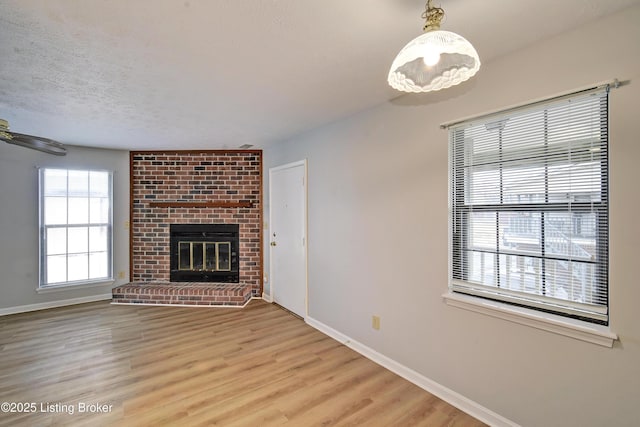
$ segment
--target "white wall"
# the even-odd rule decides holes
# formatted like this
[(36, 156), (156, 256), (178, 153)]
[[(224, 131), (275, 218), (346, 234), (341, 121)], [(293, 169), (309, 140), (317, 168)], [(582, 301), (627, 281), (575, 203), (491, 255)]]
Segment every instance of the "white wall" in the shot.
[[(129, 155), (127, 151), (93, 149), (70, 146), (66, 156), (55, 156), (0, 142), (0, 311), (9, 312), (49, 305), (55, 305), (64, 300), (87, 299), (97, 296), (110, 294), (112, 285), (103, 286), (38, 294), (38, 244), (39, 240), (38, 221), (38, 168), (45, 167), (104, 169), (113, 171), (114, 202), (113, 211), (114, 222), (113, 241), (114, 254), (113, 263), (115, 275), (120, 271), (125, 271), (128, 278), (129, 252), (129, 238), (125, 223), (129, 218)], [(127, 282), (124, 278), (115, 283)]]
[[(441, 93), (406, 96), (265, 150), (265, 177), (270, 167), (305, 158), (309, 159), (309, 316), (523, 426), (638, 426), (640, 394), (640, 310), (635, 307), (640, 301), (636, 269), (640, 229), (636, 217), (640, 204), (638, 199), (640, 136), (640, 6), (485, 64), (473, 80)], [(610, 262), (611, 328), (621, 338), (611, 349), (445, 305), (440, 296), (447, 290), (448, 177), (447, 132), (439, 129), (441, 123), (564, 92), (617, 77), (632, 83), (610, 94), (610, 195)], [(381, 316), (381, 331), (371, 329), (371, 315)]]

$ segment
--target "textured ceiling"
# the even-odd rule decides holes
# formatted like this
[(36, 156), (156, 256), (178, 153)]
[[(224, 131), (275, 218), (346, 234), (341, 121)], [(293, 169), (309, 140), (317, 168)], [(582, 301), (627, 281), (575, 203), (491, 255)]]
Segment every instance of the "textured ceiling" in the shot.
[[(392, 60), (403, 45), (421, 32), (424, 1), (418, 0), (84, 0), (1, 0), (0, 11), (0, 118), (8, 119), (13, 131), (51, 138), (67, 144), (130, 149), (157, 149), (230, 148), (249, 143), (259, 148), (395, 98), (400, 94), (387, 87), (386, 76)], [(622, 9), (640, 0), (518, 0), (436, 0), (446, 11), (443, 29), (459, 32), (474, 44), (483, 62)]]

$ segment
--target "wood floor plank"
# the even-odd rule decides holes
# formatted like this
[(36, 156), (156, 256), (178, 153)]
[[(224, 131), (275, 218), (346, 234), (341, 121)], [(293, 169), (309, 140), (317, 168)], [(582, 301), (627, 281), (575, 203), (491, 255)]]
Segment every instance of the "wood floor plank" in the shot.
[[(479, 426), (483, 424), (307, 325), (300, 319), (274, 305), (253, 300), (246, 308), (204, 309), (169, 307), (122, 306), (100, 302), (0, 317), (0, 402), (35, 403), (39, 409), (33, 413), (0, 413), (0, 426), (209, 426), (352, 426)], [(97, 404), (109, 406), (106, 412), (80, 411), (81, 404)]]

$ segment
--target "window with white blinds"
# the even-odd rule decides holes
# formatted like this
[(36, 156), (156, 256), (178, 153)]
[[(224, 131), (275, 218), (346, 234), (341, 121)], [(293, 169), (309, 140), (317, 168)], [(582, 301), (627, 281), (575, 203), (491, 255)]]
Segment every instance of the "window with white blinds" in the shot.
[(451, 200), (451, 270), (450, 287), (452, 291), (518, 305), (602, 324), (608, 324), (608, 88), (599, 88), (456, 124), (449, 127)]

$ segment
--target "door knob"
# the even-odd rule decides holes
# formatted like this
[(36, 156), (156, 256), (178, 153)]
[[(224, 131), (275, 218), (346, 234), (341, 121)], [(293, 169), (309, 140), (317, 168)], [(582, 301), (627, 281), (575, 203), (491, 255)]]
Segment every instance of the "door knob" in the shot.
[(273, 241), (269, 244), (272, 246), (276, 246), (276, 242), (274, 241)]

